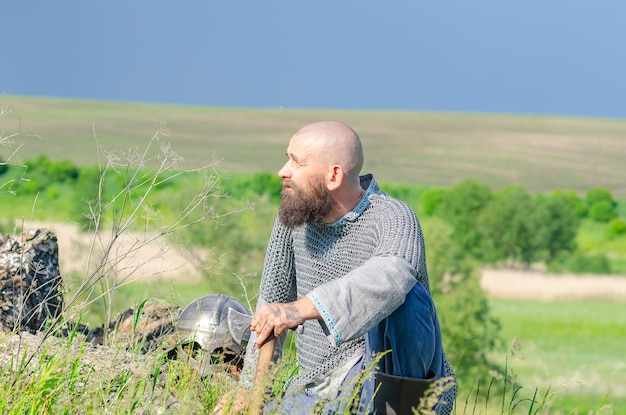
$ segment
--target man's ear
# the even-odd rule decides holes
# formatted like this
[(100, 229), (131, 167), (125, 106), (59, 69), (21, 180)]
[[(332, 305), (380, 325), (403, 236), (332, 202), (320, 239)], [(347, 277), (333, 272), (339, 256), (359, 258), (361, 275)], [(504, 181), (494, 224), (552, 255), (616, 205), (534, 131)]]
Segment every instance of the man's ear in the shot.
[(328, 175), (326, 184), (329, 191), (332, 191), (340, 187), (345, 177), (344, 171), (340, 166), (336, 165), (331, 167)]

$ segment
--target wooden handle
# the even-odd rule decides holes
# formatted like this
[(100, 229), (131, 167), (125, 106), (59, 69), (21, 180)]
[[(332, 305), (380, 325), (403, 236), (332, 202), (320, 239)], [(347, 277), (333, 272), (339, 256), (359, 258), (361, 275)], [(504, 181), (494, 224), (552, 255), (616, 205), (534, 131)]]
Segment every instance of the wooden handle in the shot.
[(261, 347), (259, 353), (259, 357), (256, 370), (252, 403), (253, 407), (252, 408), (251, 414), (256, 415), (261, 414), (264, 402), (264, 397), (268, 374), (275, 348), (276, 342), (276, 338), (269, 339)]

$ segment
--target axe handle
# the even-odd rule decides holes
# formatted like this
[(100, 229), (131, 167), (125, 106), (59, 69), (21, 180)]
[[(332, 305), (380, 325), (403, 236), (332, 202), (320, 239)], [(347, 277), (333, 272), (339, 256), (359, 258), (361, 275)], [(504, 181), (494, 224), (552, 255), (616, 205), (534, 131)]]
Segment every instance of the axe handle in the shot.
[(252, 399), (253, 405), (252, 414), (256, 415), (262, 413), (263, 404), (263, 400), (266, 383), (270, 365), (273, 357), (276, 342), (276, 338), (274, 337), (265, 342), (261, 347), (259, 351), (259, 357), (256, 370), (254, 386), (254, 399)]

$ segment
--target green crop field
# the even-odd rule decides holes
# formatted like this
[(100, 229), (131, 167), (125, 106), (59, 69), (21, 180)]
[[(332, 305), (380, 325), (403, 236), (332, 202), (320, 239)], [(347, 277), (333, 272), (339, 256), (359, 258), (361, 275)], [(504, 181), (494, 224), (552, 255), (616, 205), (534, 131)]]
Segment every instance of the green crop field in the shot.
[(362, 138), (366, 153), (365, 170), (376, 173), (380, 181), (426, 186), (450, 186), (471, 176), (496, 188), (509, 184), (520, 184), (530, 191), (547, 192), (557, 189), (571, 189), (581, 192), (598, 187), (609, 188), (616, 197), (626, 197), (626, 170), (623, 159), (626, 154), (626, 120), (535, 116), (380, 111), (301, 110), (271, 109), (237, 109), (35, 98), (0, 95), (0, 107), (11, 111), (0, 117), (0, 129), (5, 135), (21, 132), (14, 140), (24, 144), (20, 151), (21, 157), (26, 159), (45, 154), (51, 159), (69, 159), (80, 165), (97, 164), (96, 142), (108, 149), (136, 147), (142, 148), (161, 125), (169, 131), (168, 140), (189, 165), (205, 164), (216, 159), (226, 171), (239, 172), (278, 171), (284, 160), (284, 153), (290, 136), (305, 123), (322, 119), (335, 119), (345, 121), (354, 127)]
[[(517, 337), (521, 346), (514, 355), (510, 355), (508, 364), (517, 374), (520, 381), (526, 385), (525, 394), (529, 393), (528, 386), (537, 387), (544, 391), (548, 386), (556, 392), (554, 407), (567, 413), (566, 409), (578, 408), (580, 415), (592, 410), (598, 410), (602, 399), (606, 396), (613, 405), (615, 414), (626, 413), (626, 365), (623, 346), (626, 341), (626, 315), (623, 303), (586, 301), (576, 302), (544, 302), (513, 300), (491, 299), (490, 304), (493, 314), (499, 318), (502, 324), (501, 338), (509, 345)], [(503, 361), (507, 356), (503, 348), (493, 358)]]

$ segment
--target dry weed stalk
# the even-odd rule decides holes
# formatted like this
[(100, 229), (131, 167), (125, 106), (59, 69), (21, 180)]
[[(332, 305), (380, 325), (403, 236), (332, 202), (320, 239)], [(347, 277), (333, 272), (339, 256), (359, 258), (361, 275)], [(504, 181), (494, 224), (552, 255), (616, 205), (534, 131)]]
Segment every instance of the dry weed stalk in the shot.
[[(98, 301), (102, 301), (105, 309), (104, 328), (109, 327), (113, 317), (112, 307), (116, 289), (146, 276), (140, 272), (145, 265), (165, 254), (167, 250), (173, 249), (172, 244), (165, 238), (205, 220), (214, 220), (240, 211), (217, 214), (210, 201), (225, 197), (220, 186), (222, 175), (217, 162), (198, 168), (183, 168), (184, 161), (165, 140), (169, 133), (161, 124), (143, 149), (131, 149), (123, 151), (105, 151), (93, 130), (98, 152), (98, 176), (97, 195), (91, 199), (81, 201), (87, 204), (89, 212), (86, 216), (93, 231), (86, 256), (87, 260), (82, 279), (69, 297), (64, 300), (60, 313), (50, 319), (43, 333), (43, 341), (58, 330), (66, 327), (67, 322), (79, 321), (84, 308)], [(153, 205), (153, 196), (157, 188), (184, 176), (199, 176), (198, 187), (171, 218), (166, 220)], [(105, 179), (114, 175), (123, 185), (112, 194)], [(150, 246), (154, 248), (150, 256), (142, 258), (136, 254)], [(15, 135), (1, 135), (0, 144), (9, 143)], [(168, 269), (161, 272), (169, 272), (176, 269)]]
[[(218, 217), (209, 203), (211, 199), (224, 197), (220, 187), (221, 174), (216, 162), (200, 168), (186, 169), (180, 167), (184, 160), (164, 140), (168, 133), (161, 124), (143, 150), (131, 149), (124, 153), (107, 152), (101, 146), (94, 131), (98, 148), (100, 174), (97, 198), (85, 201), (89, 204), (88, 219), (94, 230), (88, 253), (88, 259), (83, 280), (64, 306), (66, 311), (84, 295), (88, 296), (85, 306), (101, 299), (105, 306), (105, 328), (111, 323), (113, 299), (116, 289), (135, 280), (143, 266), (165, 253), (171, 246), (164, 241), (167, 236), (205, 220), (212, 220)], [(161, 224), (162, 216), (152, 206), (150, 198), (156, 188), (190, 173), (202, 177), (202, 186), (172, 219)], [(105, 179), (109, 173), (123, 177), (124, 184), (121, 190), (109, 197), (105, 196)], [(158, 252), (147, 258), (137, 259), (134, 255), (144, 247), (159, 244)], [(120, 248), (120, 237), (138, 228), (142, 230), (130, 245)], [(97, 285), (101, 287), (101, 294), (94, 294)]]
[[(21, 132), (5, 134), (5, 131), (0, 129), (0, 147), (2, 146), (10, 148), (14, 147), (8, 157), (4, 160), (0, 159), (0, 166), (14, 164), (22, 165), (17, 159), (17, 155), (23, 144), (15, 145), (14, 139), (19, 136)], [(9, 180), (5, 182), (0, 182), (0, 193), (4, 192), (12, 194), (16, 194), (11, 188), (12, 183), (16, 180)], [(7, 115), (12, 111), (9, 108), (5, 107), (0, 107), (0, 117)]]

